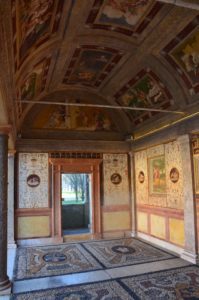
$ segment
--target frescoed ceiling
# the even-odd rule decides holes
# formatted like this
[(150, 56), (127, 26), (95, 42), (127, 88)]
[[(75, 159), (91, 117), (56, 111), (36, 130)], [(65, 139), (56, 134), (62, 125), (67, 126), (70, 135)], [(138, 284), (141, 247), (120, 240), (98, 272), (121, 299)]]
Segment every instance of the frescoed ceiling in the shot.
[[(10, 78), (9, 84), (6, 88), (10, 93), (9, 100), (12, 119), (10, 123), (15, 124), (16, 135), (20, 138), (47, 138), (79, 139), (82, 133), (82, 139), (121, 140), (140, 131), (147, 131), (159, 124), (165, 124), (193, 113), (199, 110), (199, 9), (194, 1), (187, 1), (189, 6), (193, 3), (194, 9), (182, 7), (166, 3), (162, 0), (16, 0), (0, 1), (0, 42), (5, 45), (5, 49), (0, 48), (0, 63), (2, 60), (2, 70), (0, 70), (0, 78)], [(169, 113), (164, 110), (184, 112), (184, 115)], [(122, 107), (114, 110), (113, 106)]]

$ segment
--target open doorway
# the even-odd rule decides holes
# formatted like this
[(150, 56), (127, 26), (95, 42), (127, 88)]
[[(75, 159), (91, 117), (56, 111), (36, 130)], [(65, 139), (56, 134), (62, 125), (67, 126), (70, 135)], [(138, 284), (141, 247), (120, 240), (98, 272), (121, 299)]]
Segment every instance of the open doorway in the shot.
[(85, 173), (61, 173), (61, 197), (62, 229), (62, 234), (63, 236), (67, 235), (80, 234), (90, 233), (92, 227), (91, 220), (92, 220), (91, 213), (92, 209), (91, 208), (91, 174)]

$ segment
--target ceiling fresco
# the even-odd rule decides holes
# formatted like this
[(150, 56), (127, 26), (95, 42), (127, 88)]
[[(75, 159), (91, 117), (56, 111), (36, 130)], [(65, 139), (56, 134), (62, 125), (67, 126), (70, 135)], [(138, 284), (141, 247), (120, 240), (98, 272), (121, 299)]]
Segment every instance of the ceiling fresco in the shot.
[(162, 53), (167, 61), (172, 65), (179, 74), (184, 82), (187, 86), (191, 93), (193, 92), (198, 93), (199, 91), (199, 15), (181, 31), (163, 50)]
[(134, 35), (139, 34), (146, 28), (154, 17), (157, 12), (159, 11), (163, 4), (156, 2), (153, 0), (96, 0), (90, 13), (86, 22), (87, 26), (94, 29), (100, 29), (109, 31), (113, 31), (130, 36)]
[[(187, 115), (199, 110), (199, 9), (190, 9), (171, 4), (161, 2), (161, 0), (9, 0), (1, 0), (0, 5), (0, 79), (7, 94), (5, 103), (10, 102), (7, 111), (12, 111), (10, 124), (15, 124), (16, 138), (51, 139), (82, 139), (121, 140), (125, 141), (130, 134), (150, 132), (154, 128), (180, 119), (182, 115), (167, 112), (163, 110), (172, 110), (183, 112)], [(59, 106), (63, 101), (93, 105), (93, 107)], [(135, 110), (124, 109), (120, 106), (126, 106), (139, 109)], [(151, 111), (151, 109), (160, 109), (164, 112)], [(107, 109), (107, 105), (119, 107)], [(138, 110), (145, 107), (146, 111)], [(102, 105), (97, 109), (95, 105)], [(190, 6), (192, 2), (187, 0)]]
[(12, 0), (12, 18), (13, 38), (13, 42), (15, 61), (15, 69), (19, 68), (21, 64), (28, 55), (48, 40), (53, 34), (57, 32), (59, 25), (62, 10), (64, 2), (63, 0)]
[[(123, 106), (147, 108), (167, 109), (171, 106), (173, 101), (170, 93), (162, 83), (155, 73), (149, 69), (145, 70), (143, 69), (133, 78), (125, 85), (115, 94), (116, 101)], [(148, 112), (142, 111), (136, 110), (138, 111), (132, 111), (128, 112), (131, 119), (135, 126), (140, 124), (149, 119), (153, 116), (157, 114), (157, 112)]]
[(31, 100), (37, 96), (44, 91), (48, 74), (50, 64), (51, 60), (51, 57), (47, 57), (36, 64), (34, 65), (32, 70), (24, 77), (22, 81), (18, 83), (17, 94), (17, 98), (19, 102), (18, 105), (18, 117), (20, 117), (23, 111), (27, 105), (26, 103), (22, 103), (21, 101), (26, 100)]
[(84, 45), (76, 49), (73, 55), (70, 63), (65, 74), (63, 82), (65, 84), (76, 84), (97, 87), (101, 85), (101, 84), (120, 60), (122, 58), (122, 54), (118, 51), (114, 49), (108, 47), (88, 46)]
[(110, 116), (104, 110), (100, 108), (88, 107), (83, 107), (53, 106), (49, 106), (43, 110), (36, 118), (33, 124), (33, 128), (53, 129), (60, 130), (68, 130), (89, 131), (115, 131), (116, 128)]

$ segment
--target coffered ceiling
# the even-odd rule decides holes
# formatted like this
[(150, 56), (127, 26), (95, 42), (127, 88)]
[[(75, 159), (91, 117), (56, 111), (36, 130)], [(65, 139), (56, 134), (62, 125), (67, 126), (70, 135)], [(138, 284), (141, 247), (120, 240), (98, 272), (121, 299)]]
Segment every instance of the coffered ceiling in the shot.
[[(0, 25), (1, 57), (2, 67), (0, 74), (2, 81), (2, 88), (6, 90), (7, 110), (11, 123), (14, 127), (17, 138), (45, 138), (103, 140), (125, 140), (127, 136), (147, 131), (198, 111), (199, 103), (199, 10), (172, 5), (154, 0), (21, 0), (4, 1), (0, 0)], [(131, 108), (137, 107), (150, 110), (138, 110), (116, 109), (104, 107), (95, 107), (95, 105), (125, 106)], [(162, 110), (180, 111), (186, 114), (178, 114), (153, 111)], [(92, 105), (83, 107), (77, 104)]]

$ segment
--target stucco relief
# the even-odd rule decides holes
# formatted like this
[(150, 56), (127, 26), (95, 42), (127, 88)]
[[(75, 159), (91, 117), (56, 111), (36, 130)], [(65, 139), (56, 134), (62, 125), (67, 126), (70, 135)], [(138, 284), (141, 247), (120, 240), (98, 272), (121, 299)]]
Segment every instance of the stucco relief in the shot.
[[(177, 142), (172, 142), (165, 145), (165, 152), (166, 172), (167, 192), (167, 207), (181, 209), (183, 209), (184, 205), (183, 204), (183, 180), (182, 163), (180, 150), (179, 146)], [(176, 182), (171, 180), (170, 175), (172, 169), (173, 169), (175, 168), (177, 169), (179, 173), (179, 177), (177, 181)]]
[[(18, 175), (19, 173), (18, 182), (19, 191), (18, 202), (18, 208), (37, 208), (48, 207), (48, 153), (19, 153), (19, 162)], [(41, 182), (37, 185), (29, 185), (27, 181), (28, 178), (34, 175), (39, 177)]]
[[(145, 150), (143, 151), (142, 151), (135, 153), (135, 171), (136, 185), (137, 203), (142, 204), (148, 204), (148, 181), (147, 162), (147, 154)], [(144, 181), (142, 182), (140, 182), (140, 172), (143, 172), (144, 174)]]
[[(129, 202), (129, 191), (128, 170), (127, 155), (125, 154), (104, 154), (103, 157), (103, 161), (104, 167), (103, 165), (104, 181), (104, 205), (113, 205), (128, 204)], [(121, 180), (118, 184), (114, 184), (111, 180), (111, 176), (114, 174), (118, 174), (121, 176)]]

